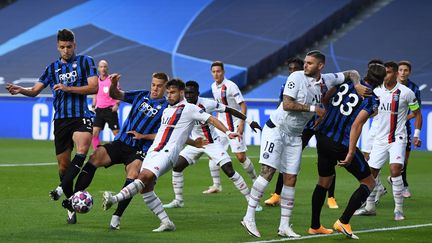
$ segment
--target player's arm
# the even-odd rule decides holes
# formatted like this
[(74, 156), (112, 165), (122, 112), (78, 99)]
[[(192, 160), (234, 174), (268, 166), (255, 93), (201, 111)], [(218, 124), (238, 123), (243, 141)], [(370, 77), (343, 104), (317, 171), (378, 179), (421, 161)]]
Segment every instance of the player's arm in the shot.
[[(243, 134), (244, 130), (244, 120), (240, 120), (238, 128), (238, 132), (241, 136)], [(247, 114), (247, 106), (245, 102), (244, 101), (240, 103), (239, 103), (241, 110), (241, 111), (243, 114)]]
[(59, 83), (54, 85), (53, 88), (55, 91), (62, 90), (63, 92), (72, 93), (83, 95), (97, 94), (98, 90), (98, 80), (97, 76), (93, 76), (88, 78), (87, 79), (88, 84), (84, 86), (67, 86), (63, 84)]
[(262, 130), (258, 123), (256, 121), (252, 121), (251, 119), (246, 117), (245, 113), (240, 112), (232, 108), (227, 106), (225, 109), (225, 112), (230, 114), (244, 121), (246, 121), (254, 132), (258, 132), (254, 129), (257, 129)]
[(357, 142), (361, 134), (363, 125), (364, 125), (369, 117), (369, 113), (365, 110), (363, 110), (359, 112), (359, 113), (351, 127), (349, 139), (349, 148), (348, 153), (345, 159), (345, 160), (339, 162), (338, 165), (343, 166), (348, 166), (351, 162), (355, 155)]
[(360, 83), (360, 74), (355, 70), (349, 70), (343, 72), (345, 78), (345, 82), (346, 81), (350, 80), (353, 83), (356, 90), (358, 94), (364, 97), (366, 96), (370, 96), (372, 94), (372, 90), (369, 88), (365, 86)]
[(318, 106), (313, 105), (303, 104), (298, 103), (295, 99), (287, 95), (284, 95), (283, 100), (283, 109), (286, 111), (290, 111), (307, 112), (311, 112), (315, 113), (320, 117), (324, 116), (326, 110)]
[(33, 87), (29, 87), (25, 88), (18, 85), (7, 83), (6, 85), (6, 89), (9, 93), (13, 95), (20, 94), (31, 97), (34, 97), (38, 95), (45, 87), (45, 85), (41, 82), (37, 82)]
[(92, 104), (93, 111), (95, 109), (97, 102), (97, 95), (95, 95), (97, 94), (93, 95)]
[(118, 100), (124, 100), (124, 91), (120, 90), (118, 87), (118, 82), (121, 76), (120, 74), (115, 73), (108, 76), (111, 80), (111, 84), (109, 90), (109, 94), (111, 98)]
[(419, 139), (422, 126), (422, 116), (421, 109), (417, 106), (418, 108), (416, 110), (412, 111), (412, 113), (414, 116), (415, 121), (414, 123), (415, 127), (414, 134), (414, 141), (413, 139), (414, 144), (416, 147), (420, 147), (421, 145), (421, 140)]
[(138, 140), (154, 140), (156, 136), (156, 134), (142, 134), (137, 132), (133, 130), (132, 130), (125, 133), (129, 134), (133, 136), (133, 139)]
[(225, 133), (231, 139), (232, 139), (236, 137), (241, 137), (241, 135), (240, 134), (229, 131), (228, 128), (224, 127), (226, 126), (216, 118), (212, 116), (210, 116), (207, 120), (207, 122), (215, 127), (219, 130)]
[(189, 138), (187, 139), (186, 144), (189, 145), (199, 148), (203, 148), (205, 146), (209, 143), (208, 140), (202, 137), (199, 137), (195, 139), (196, 140)]

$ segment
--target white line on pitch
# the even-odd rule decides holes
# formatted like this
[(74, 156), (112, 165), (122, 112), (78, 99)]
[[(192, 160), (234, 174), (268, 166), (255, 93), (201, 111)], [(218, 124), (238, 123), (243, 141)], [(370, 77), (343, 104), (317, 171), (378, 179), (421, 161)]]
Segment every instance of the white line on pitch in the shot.
[[(426, 223), (428, 224), (409, 225), (405, 226), (401, 226), (384, 228), (369, 229), (365, 230), (354, 231), (355, 234), (368, 233), (374, 232), (393, 231), (407, 229), (417, 228), (428, 227), (432, 227), (432, 223)], [(277, 239), (258, 241), (254, 241), (244, 242), (247, 243), (260, 243), (279, 242), (286, 241), (299, 240), (324, 237), (329, 237), (339, 235), (343, 235), (340, 233), (334, 233), (336, 234), (324, 235), (313, 235), (303, 236), (299, 238), (287, 238)]]
[(0, 164), (0, 167), (17, 167), (34, 166), (42, 166), (57, 165), (57, 163), (26, 163), (22, 164)]

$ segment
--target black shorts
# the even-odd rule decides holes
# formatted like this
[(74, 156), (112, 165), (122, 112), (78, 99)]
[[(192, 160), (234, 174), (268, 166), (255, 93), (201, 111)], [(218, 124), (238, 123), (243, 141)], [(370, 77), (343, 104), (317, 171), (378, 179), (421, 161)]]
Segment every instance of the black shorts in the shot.
[(60, 154), (69, 149), (73, 150), (74, 144), (72, 139), (74, 132), (88, 132), (92, 135), (92, 126), (93, 124), (91, 119), (82, 117), (80, 118), (68, 118), (58, 119), (54, 120), (54, 133), (55, 143), (56, 155)]
[[(318, 164), (318, 170), (319, 176), (324, 177), (335, 175), (335, 166), (337, 165), (337, 161), (340, 161), (345, 159), (348, 152), (348, 147), (339, 143), (334, 142), (334, 141), (321, 133), (317, 132), (316, 134), (317, 140)], [(361, 151), (356, 147), (356, 152), (354, 157), (350, 165), (346, 167), (347, 171), (349, 172), (360, 181), (361, 180), (371, 175), (370, 167), (368, 165)]]
[(315, 130), (311, 129), (304, 129), (302, 133), (302, 147), (303, 149), (307, 146), (309, 141), (312, 137), (314, 134), (315, 136)]
[(94, 122), (94, 126), (103, 129), (105, 125), (105, 123), (108, 123), (109, 128), (112, 130), (118, 130), (119, 128), (118, 112), (114, 112), (112, 111), (112, 107), (108, 107), (106, 108), (96, 108), (95, 113), (96, 111), (96, 114)]
[(111, 160), (111, 164), (107, 166), (104, 166), (107, 168), (115, 164), (123, 164), (126, 166), (133, 162), (133, 161), (138, 160), (143, 161), (145, 157), (145, 153), (142, 152), (142, 151), (132, 147), (118, 140), (115, 140), (111, 143), (109, 143), (102, 145), (106, 150)]

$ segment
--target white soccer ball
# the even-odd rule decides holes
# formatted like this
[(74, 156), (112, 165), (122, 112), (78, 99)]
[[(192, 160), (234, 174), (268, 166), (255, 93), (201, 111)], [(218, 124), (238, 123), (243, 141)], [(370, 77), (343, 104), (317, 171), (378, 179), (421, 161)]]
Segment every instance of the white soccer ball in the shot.
[(72, 196), (71, 203), (74, 210), (78, 213), (85, 213), (89, 212), (93, 205), (93, 199), (89, 192), (85, 191), (78, 191)]

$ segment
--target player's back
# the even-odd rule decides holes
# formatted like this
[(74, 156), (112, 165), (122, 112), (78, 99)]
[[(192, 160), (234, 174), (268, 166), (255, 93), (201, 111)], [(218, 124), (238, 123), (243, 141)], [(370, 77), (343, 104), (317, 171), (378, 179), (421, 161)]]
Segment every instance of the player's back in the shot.
[[(326, 114), (323, 120), (319, 126), (318, 131), (338, 143), (348, 146), (351, 127), (360, 111), (363, 110), (367, 111), (370, 115), (377, 109), (379, 102), (376, 96), (374, 95), (364, 98), (357, 94), (357, 93), (352, 82), (345, 82), (337, 86), (337, 91), (332, 97), (327, 108)], [(362, 81), (361, 84), (371, 88), (373, 87)]]

